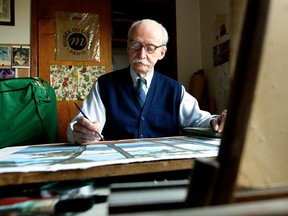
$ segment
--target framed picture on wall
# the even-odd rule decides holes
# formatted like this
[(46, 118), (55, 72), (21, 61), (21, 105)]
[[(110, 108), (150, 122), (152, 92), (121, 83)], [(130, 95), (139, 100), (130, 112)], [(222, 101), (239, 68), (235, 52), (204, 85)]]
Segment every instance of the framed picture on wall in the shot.
[(15, 0), (0, 0), (0, 25), (5, 25), (14, 26), (15, 24), (14, 1)]
[(0, 46), (0, 68), (11, 68), (11, 46), (1, 45)]
[(16, 67), (23, 68), (29, 68), (30, 66), (30, 46), (12, 46), (12, 68), (18, 68)]
[(14, 68), (0, 68), (0, 79), (15, 78), (16, 76), (16, 69)]

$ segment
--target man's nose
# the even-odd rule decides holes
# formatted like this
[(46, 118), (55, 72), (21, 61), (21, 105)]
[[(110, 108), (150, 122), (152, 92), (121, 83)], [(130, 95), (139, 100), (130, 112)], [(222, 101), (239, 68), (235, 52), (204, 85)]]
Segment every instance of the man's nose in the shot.
[(139, 51), (139, 55), (142, 57), (146, 56), (146, 51), (144, 46), (142, 46)]

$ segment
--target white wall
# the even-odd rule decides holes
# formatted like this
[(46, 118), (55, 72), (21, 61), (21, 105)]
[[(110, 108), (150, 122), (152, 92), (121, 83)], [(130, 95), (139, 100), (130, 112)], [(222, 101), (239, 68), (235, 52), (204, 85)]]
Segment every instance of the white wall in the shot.
[(0, 43), (3, 44), (30, 44), (31, 40), (30, 41), (31, 21), (31, 0), (15, 0), (15, 26), (0, 26)]
[(201, 55), (201, 48), (200, 25), (199, 0), (180, 0), (176, 2), (176, 10), (177, 44), (177, 51), (178, 81), (182, 83), (188, 91), (193, 73), (202, 68)]
[[(202, 66), (204, 70), (207, 81), (208, 86), (208, 90), (209, 96), (214, 98), (216, 101), (216, 109), (219, 114), (227, 105), (228, 94), (229, 88), (229, 78), (230, 74), (229, 72), (230, 62), (225, 63), (221, 65), (214, 67), (213, 52), (213, 47), (226, 41), (230, 39), (230, 24), (230, 0), (201, 0), (199, 6), (200, 16), (201, 48)], [(219, 28), (222, 23), (226, 25), (227, 34), (223, 36), (219, 36)]]
[[(208, 94), (216, 100), (216, 109), (219, 114), (226, 107), (228, 98), (229, 84), (229, 62), (219, 66), (213, 67), (213, 47), (229, 39), (230, 37), (230, 0), (180, 0), (176, 2), (176, 13), (177, 35), (177, 52), (178, 74), (178, 79), (188, 90), (189, 88), (193, 73), (200, 69), (204, 69), (205, 76), (207, 81)], [(215, 38), (219, 33), (218, 28), (221, 23), (225, 23), (227, 28), (228, 34), (222, 37)]]

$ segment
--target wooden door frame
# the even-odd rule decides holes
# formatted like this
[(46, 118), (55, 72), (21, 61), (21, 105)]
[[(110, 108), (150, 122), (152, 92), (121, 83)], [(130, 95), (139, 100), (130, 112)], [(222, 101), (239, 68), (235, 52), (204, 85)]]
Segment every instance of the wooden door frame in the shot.
[(31, 49), (30, 53), (31, 57), (30, 74), (31, 77), (35, 77), (39, 76), (38, 69), (38, 0), (31, 0)]

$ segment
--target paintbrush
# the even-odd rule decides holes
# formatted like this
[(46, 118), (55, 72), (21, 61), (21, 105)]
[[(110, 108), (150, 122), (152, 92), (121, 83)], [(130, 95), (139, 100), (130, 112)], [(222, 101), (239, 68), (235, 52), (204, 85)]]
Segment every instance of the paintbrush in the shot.
[[(80, 112), (84, 117), (90, 121), (89, 119), (81, 109), (75, 101), (74, 103)], [(100, 141), (105, 141), (103, 136), (97, 131), (95, 131), (98, 135), (100, 137)]]

